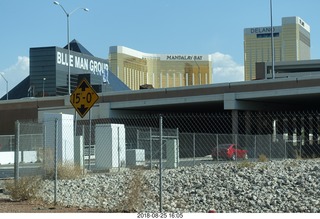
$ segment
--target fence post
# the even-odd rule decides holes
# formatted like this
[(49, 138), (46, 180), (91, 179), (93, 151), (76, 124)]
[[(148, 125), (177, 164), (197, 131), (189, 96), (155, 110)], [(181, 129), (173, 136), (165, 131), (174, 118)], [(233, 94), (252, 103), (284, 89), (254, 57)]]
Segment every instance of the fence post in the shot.
[(218, 159), (216, 159), (219, 163), (219, 156), (218, 158), (219, 152), (219, 134), (216, 134), (216, 158)]
[(300, 143), (299, 156), (301, 159), (302, 157), (302, 144)]
[(236, 153), (235, 160), (237, 164), (238, 161), (238, 150), (237, 152), (238, 146), (238, 134), (234, 134), (234, 137), (236, 149)]
[(159, 203), (160, 209), (159, 207), (160, 214), (162, 211), (162, 151), (163, 147), (162, 149), (163, 139), (162, 140), (163, 136), (163, 129), (162, 131), (163, 119), (161, 114), (160, 116), (159, 126), (160, 132), (160, 152), (159, 169), (159, 198), (160, 198)]
[(91, 140), (92, 136), (91, 129), (92, 129), (91, 124), (92, 126), (91, 121), (91, 110), (89, 110), (89, 153), (88, 162), (89, 160), (88, 165), (88, 170), (92, 169), (91, 168)]
[(17, 120), (15, 123), (15, 147), (14, 164), (14, 175), (15, 183), (17, 183), (19, 179), (19, 156), (20, 140), (20, 122)]
[(271, 161), (272, 158), (272, 147), (271, 149), (272, 145), (272, 135), (270, 135), (269, 141), (270, 139), (269, 144), (269, 157)]
[(82, 125), (82, 129), (83, 143), (83, 158), (82, 156), (83, 162), (83, 166), (84, 164), (83, 170), (83, 174), (85, 174), (85, 138), (84, 125)]
[(179, 128), (176, 128), (176, 132), (177, 142), (177, 146), (178, 144), (177, 150), (178, 160), (177, 167), (179, 167), (180, 160), (179, 162), (180, 154), (180, 148), (179, 133)]
[(257, 135), (255, 135), (254, 148), (254, 157), (257, 162)]
[(118, 150), (118, 171), (119, 173), (121, 168), (120, 161), (120, 144), (119, 129), (119, 125), (117, 128), (117, 134), (118, 148), (117, 146)]
[(284, 159), (288, 158), (287, 157), (287, 144), (285, 142), (284, 155)]
[(196, 151), (195, 146), (195, 133), (193, 133), (193, 166), (195, 166), (195, 149)]
[(150, 143), (149, 141), (150, 147), (150, 170), (152, 170), (152, 129), (150, 126)]
[(74, 118), (75, 118), (74, 121), (74, 136), (77, 136), (77, 112), (75, 109), (75, 111), (74, 115), (75, 113)]
[(54, 164), (54, 205), (57, 205), (57, 186), (58, 174), (57, 159), (58, 161), (58, 121), (59, 120), (55, 119), (55, 147)]
[(44, 171), (45, 176), (47, 175), (47, 171), (46, 164), (47, 160), (46, 157), (47, 154), (46, 147), (47, 142), (46, 144), (46, 133), (47, 135), (46, 131), (47, 132), (46, 128), (46, 124), (47, 123), (43, 122), (43, 153), (42, 157), (43, 156), (42, 160)]
[(137, 149), (139, 149), (139, 134), (140, 134), (139, 130), (137, 130)]
[(9, 139), (10, 143), (10, 147), (9, 145), (10, 148), (10, 151), (13, 151), (13, 137), (10, 137), (10, 141)]

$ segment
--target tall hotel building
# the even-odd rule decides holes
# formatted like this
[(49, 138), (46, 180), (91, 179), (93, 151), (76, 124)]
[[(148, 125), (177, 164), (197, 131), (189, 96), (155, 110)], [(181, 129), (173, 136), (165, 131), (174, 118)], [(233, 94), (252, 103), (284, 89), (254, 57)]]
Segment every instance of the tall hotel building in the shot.
[(123, 82), (132, 90), (139, 90), (141, 85), (152, 85), (153, 88), (164, 88), (184, 86), (210, 84), (212, 83), (212, 64), (211, 55), (187, 55), (165, 54), (153, 54), (145, 53), (122, 46), (113, 46), (109, 48), (109, 69)]
[[(310, 26), (299, 17), (284, 17), (282, 20), (282, 26), (273, 26), (274, 56), (275, 62), (282, 61), (287, 61), (310, 60)], [(245, 80), (252, 80), (256, 79), (256, 63), (263, 62), (272, 62), (272, 49), (271, 26), (267, 27), (262, 27), (244, 28), (244, 60)]]

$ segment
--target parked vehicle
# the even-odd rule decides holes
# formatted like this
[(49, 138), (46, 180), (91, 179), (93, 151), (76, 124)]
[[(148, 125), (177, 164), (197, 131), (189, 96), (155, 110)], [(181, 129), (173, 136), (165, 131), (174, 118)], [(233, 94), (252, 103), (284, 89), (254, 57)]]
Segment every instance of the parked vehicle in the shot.
[(224, 159), (235, 160), (238, 158), (244, 159), (248, 159), (248, 151), (242, 147), (238, 145), (234, 144), (219, 144), (217, 147), (213, 148), (212, 152), (212, 156), (213, 160), (216, 160), (220, 158)]

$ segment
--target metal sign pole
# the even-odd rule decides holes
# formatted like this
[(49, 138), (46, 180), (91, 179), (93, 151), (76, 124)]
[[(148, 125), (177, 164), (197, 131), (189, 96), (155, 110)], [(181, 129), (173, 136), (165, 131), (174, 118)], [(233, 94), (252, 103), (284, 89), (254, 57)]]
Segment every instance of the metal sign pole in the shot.
[(91, 139), (92, 141), (91, 137), (92, 138), (91, 134), (92, 136), (91, 129), (92, 129), (91, 122), (91, 110), (89, 110), (89, 159), (88, 170), (92, 169), (91, 168)]
[(17, 120), (15, 124), (16, 131), (15, 136), (15, 146), (14, 163), (14, 175), (15, 183), (17, 183), (19, 179), (19, 155), (20, 139), (20, 122)]
[(162, 115), (160, 115), (159, 127), (160, 131), (160, 152), (159, 169), (159, 185), (160, 189), (159, 190), (159, 196), (160, 200), (159, 201), (160, 208), (159, 210), (161, 214), (162, 210), (162, 151), (163, 141), (162, 136), (163, 138), (162, 134), (163, 136), (162, 129)]
[(56, 118), (55, 123), (55, 148), (54, 152), (55, 150), (54, 161), (54, 205), (57, 205), (57, 188), (58, 172), (58, 166), (57, 168), (58, 162), (58, 121)]
[(272, 0), (270, 0), (270, 11), (271, 27), (271, 52), (272, 58), (271, 56), (272, 60), (272, 79), (275, 79), (275, 65), (274, 67), (275, 63), (274, 50), (274, 38), (273, 34), (274, 36), (273, 26), (273, 22), (272, 7)]

